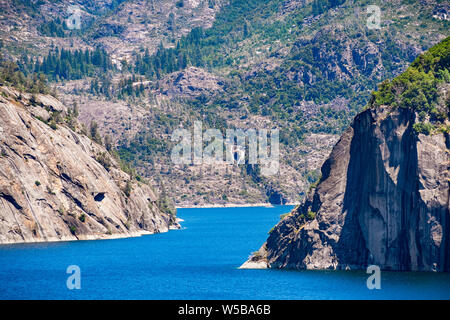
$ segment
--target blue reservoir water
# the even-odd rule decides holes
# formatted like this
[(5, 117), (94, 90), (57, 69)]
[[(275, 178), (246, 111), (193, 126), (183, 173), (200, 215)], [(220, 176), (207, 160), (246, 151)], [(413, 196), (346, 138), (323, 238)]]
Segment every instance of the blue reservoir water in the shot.
[[(369, 290), (366, 285), (368, 275), (363, 271), (290, 271), (268, 270), (241, 270), (237, 269), (246, 259), (250, 252), (257, 250), (266, 239), (268, 230), (278, 221), (280, 215), (291, 210), (288, 205), (271, 208), (231, 208), (179, 209), (178, 216), (186, 221), (182, 222), (183, 229), (167, 233), (126, 239), (51, 243), (6, 245), (0, 246), (0, 299), (450, 299), (450, 274), (435, 273), (381, 272), (381, 290)], [(66, 284), (67, 277), (66, 270), (69, 265), (78, 265), (81, 270), (81, 290), (68, 290)]]

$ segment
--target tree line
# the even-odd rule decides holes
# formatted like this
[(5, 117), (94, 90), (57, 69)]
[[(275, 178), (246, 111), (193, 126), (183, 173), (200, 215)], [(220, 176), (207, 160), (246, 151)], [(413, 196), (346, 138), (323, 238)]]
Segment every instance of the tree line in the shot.
[(38, 93), (45, 94), (49, 94), (49, 89), (47, 85), (47, 81), (44, 75), (31, 74), (27, 76), (21, 71), (19, 67), (15, 62), (7, 60), (0, 54), (0, 85), (4, 85), (14, 87), (22, 91), (26, 91), (37, 94)]
[(111, 60), (107, 52), (102, 48), (97, 47), (93, 50), (86, 49), (84, 50), (78, 49), (73, 51), (62, 48), (56, 48), (50, 51), (42, 60), (29, 58), (27, 55), (24, 55), (19, 63), (22, 71), (26, 74), (36, 73), (45, 75), (50, 81), (71, 80), (75, 80), (97, 75), (108, 71), (116, 69)]

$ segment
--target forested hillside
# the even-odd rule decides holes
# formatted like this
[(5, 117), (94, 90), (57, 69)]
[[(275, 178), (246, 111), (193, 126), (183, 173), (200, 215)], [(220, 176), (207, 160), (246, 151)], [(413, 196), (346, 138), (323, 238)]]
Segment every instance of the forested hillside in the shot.
[[(367, 102), (379, 83), (403, 72), (417, 55), (448, 36), (448, 4), (444, 1), (421, 1), (403, 0), (381, 1), (321, 0), (258, 0), (202, 1), (136, 0), (91, 2), (80, 1), (82, 26), (80, 30), (69, 30), (66, 24), (68, 2), (7, 1), (4, 15), (0, 16), (2, 49), (5, 59), (15, 60), (25, 75), (42, 74), (49, 82), (49, 87), (69, 105), (78, 104), (81, 119), (87, 127), (94, 125), (102, 135), (114, 144), (122, 158), (136, 165), (141, 175), (153, 177), (161, 189), (176, 199), (178, 205), (236, 202), (272, 202), (299, 201), (320, 176), (318, 169), (330, 151), (338, 136)], [(229, 128), (280, 128), (281, 162), (279, 175), (267, 178), (261, 176), (257, 166), (174, 166), (170, 160), (171, 134), (178, 127), (192, 128), (194, 122), (201, 119), (205, 128), (217, 128), (223, 131)], [(367, 10), (369, 5), (380, 6), (380, 29), (368, 29), (367, 22), (371, 15)], [(225, 181), (228, 188), (221, 188), (219, 182)]]

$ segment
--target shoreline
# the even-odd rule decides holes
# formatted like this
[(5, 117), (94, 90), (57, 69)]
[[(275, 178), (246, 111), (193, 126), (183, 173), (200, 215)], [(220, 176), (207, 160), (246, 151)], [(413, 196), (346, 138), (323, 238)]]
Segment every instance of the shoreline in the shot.
[[(125, 233), (101, 234), (83, 234), (76, 236), (63, 236), (59, 238), (54, 236), (48, 237), (44, 239), (39, 238), (35, 238), (23, 240), (13, 241), (15, 240), (0, 241), (0, 247), (4, 245), (29, 244), (40, 244), (64, 242), (90, 241), (107, 240), (112, 240), (132, 238), (138, 238), (143, 236), (159, 234), (181, 229), (181, 227), (178, 223), (178, 225), (171, 225), (167, 227), (154, 231), (144, 230), (138, 230)], [(184, 220), (177, 218), (177, 223), (185, 221)]]
[[(127, 233), (103, 234), (88, 234), (76, 236), (64, 236), (59, 238), (55, 237), (47, 237), (46, 239), (36, 238), (14, 241), (15, 240), (0, 241), (0, 246), (6, 245), (27, 244), (39, 244), (63, 242), (91, 241), (100, 240), (110, 240), (130, 238), (137, 238), (143, 236), (169, 232), (175, 230), (179, 230), (183, 228), (178, 224), (186, 220), (177, 217), (176, 221), (179, 227), (173, 226), (169, 226), (160, 230), (153, 232), (146, 230), (139, 230)], [(269, 208), (277, 206), (270, 203), (256, 203), (252, 204), (246, 203), (239, 204), (233, 203), (227, 204), (212, 204), (180, 206), (176, 206), (176, 209), (189, 209), (212, 208), (232, 208), (261, 207)], [(295, 206), (297, 203), (287, 203), (283, 206)]]
[(67, 242), (88, 241), (107, 240), (111, 240), (131, 238), (136, 238), (147, 235), (151, 235), (168, 232), (175, 229), (168, 228), (161, 230), (158, 232), (153, 232), (145, 230), (127, 233), (121, 233), (106, 235), (108, 234), (90, 234), (75, 236), (64, 236), (60, 238), (54, 237), (48, 237), (45, 239), (29, 239), (17, 241), (13, 241), (11, 240), (0, 242), (0, 246), (4, 245), (27, 244), (41, 244), (50, 243)]
[[(228, 204), (212, 204), (192, 205), (180, 206), (176, 206), (176, 209), (187, 209), (208, 208), (234, 208), (243, 207), (241, 208), (248, 207), (271, 207), (278, 206), (270, 203), (258, 203), (252, 204), (246, 203), (238, 204), (234, 203), (230, 203)], [(299, 203), (287, 203), (282, 205), (286, 206), (294, 206), (298, 204)]]

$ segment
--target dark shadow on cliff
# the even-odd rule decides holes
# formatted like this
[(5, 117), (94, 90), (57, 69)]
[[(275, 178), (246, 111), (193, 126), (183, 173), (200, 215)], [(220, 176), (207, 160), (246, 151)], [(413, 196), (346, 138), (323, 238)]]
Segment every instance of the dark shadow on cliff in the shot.
[[(428, 240), (419, 226), (427, 224), (427, 214), (439, 215), (438, 211), (430, 211), (420, 197), (419, 190), (424, 187), (420, 185), (418, 174), (418, 162), (417, 139), (413, 129), (415, 115), (413, 111), (406, 109), (398, 109), (398, 114), (390, 115), (377, 126), (370, 110), (364, 112), (356, 117), (353, 124), (354, 134), (350, 148), (350, 160), (347, 172), (347, 182), (343, 204), (342, 213), (347, 212), (340, 237), (334, 249), (341, 267), (365, 268), (369, 264), (379, 265), (382, 269), (401, 270), (422, 269), (430, 266), (424, 266), (424, 261), (428, 261), (433, 248), (426, 244)], [(402, 126), (407, 127), (399, 138), (394, 132)], [(386, 169), (390, 170), (393, 175), (398, 171), (395, 183)], [(447, 269), (442, 258), (438, 270)], [(444, 222), (444, 232), (447, 228), (445, 218), (439, 217), (440, 221)], [(446, 235), (443, 247), (448, 248), (448, 240)], [(383, 161), (382, 150), (387, 158), (388, 164)]]

